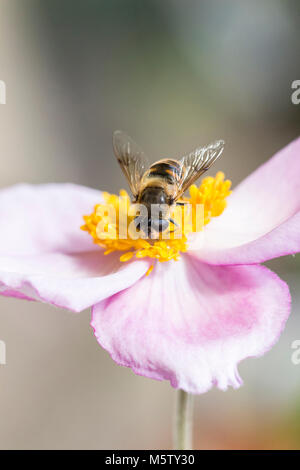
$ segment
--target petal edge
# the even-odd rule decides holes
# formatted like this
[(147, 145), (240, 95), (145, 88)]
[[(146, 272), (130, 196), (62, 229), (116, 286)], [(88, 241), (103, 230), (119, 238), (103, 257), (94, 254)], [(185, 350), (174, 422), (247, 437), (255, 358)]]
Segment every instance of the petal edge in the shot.
[[(118, 364), (129, 367), (137, 374), (159, 380), (169, 380), (173, 388), (180, 388), (191, 393), (204, 393), (214, 385), (223, 390), (231, 386), (237, 389), (242, 383), (237, 370), (238, 363), (247, 357), (260, 356), (270, 349), (277, 340), (289, 315), (290, 305), (289, 289), (286, 284), (267, 268), (260, 265), (215, 267), (200, 263), (187, 256), (185, 260), (177, 261), (175, 267), (155, 266), (159, 271), (141, 280), (133, 286), (93, 307), (91, 325), (98, 341)], [(186, 308), (183, 314), (179, 306), (184, 304)], [(169, 301), (166, 292), (170, 294)]]

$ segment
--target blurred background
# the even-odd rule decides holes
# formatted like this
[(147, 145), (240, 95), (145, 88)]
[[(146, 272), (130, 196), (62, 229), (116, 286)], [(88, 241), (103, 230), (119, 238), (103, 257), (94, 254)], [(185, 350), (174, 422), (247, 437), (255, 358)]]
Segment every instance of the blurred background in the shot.
[[(164, 156), (178, 157), (198, 146), (223, 137), (227, 144), (224, 156), (214, 170), (222, 169), (235, 185), (275, 152), (299, 135), (300, 107), (291, 103), (291, 83), (300, 77), (299, 0), (227, 1), (211, 0), (164, 0), (0, 0), (0, 79), (5, 81), (7, 89), (6, 105), (0, 105), (0, 188), (20, 182), (39, 183), (68, 181), (115, 192), (124, 185), (124, 179), (112, 153), (111, 136), (114, 129), (123, 129), (139, 142), (153, 161)], [(0, 337), (7, 345), (7, 366), (0, 366), (0, 449), (160, 449), (172, 447), (171, 430), (174, 392), (169, 385), (136, 376), (130, 370), (117, 366), (99, 346), (89, 326), (90, 313), (74, 314), (45, 305), (0, 298)], [(300, 337), (300, 257), (286, 257), (267, 264), (289, 283), (293, 299), (293, 311), (285, 331), (277, 345), (263, 358), (246, 360), (238, 369), (245, 383), (241, 390), (224, 392), (214, 390), (195, 399), (195, 449), (300, 449), (300, 366), (293, 365), (291, 343)]]

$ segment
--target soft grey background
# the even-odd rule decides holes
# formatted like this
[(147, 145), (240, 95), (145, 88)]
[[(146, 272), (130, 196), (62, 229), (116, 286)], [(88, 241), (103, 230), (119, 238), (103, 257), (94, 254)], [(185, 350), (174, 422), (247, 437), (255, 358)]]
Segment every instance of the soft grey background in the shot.
[[(224, 156), (215, 169), (222, 169), (235, 184), (299, 134), (300, 107), (291, 103), (291, 82), (300, 78), (299, 1), (254, 1), (136, 0), (0, 0), (0, 78), (7, 84), (7, 105), (0, 105), (0, 188), (19, 182), (41, 183), (69, 181), (115, 192), (124, 185), (124, 180), (112, 153), (111, 134), (114, 129), (123, 128), (142, 145), (153, 160), (162, 156), (176, 156), (218, 138), (224, 138), (227, 144)], [(171, 427), (174, 391), (166, 384), (135, 376), (130, 370), (118, 367), (98, 345), (89, 326), (89, 312), (74, 314), (45, 305), (0, 298), (0, 338), (7, 344), (7, 366), (0, 366), (0, 449), (73, 449), (162, 448), (171, 447)], [(240, 372), (246, 384), (242, 389), (225, 393), (215, 390), (196, 398), (195, 448), (300, 448), (300, 367), (291, 363), (291, 341), (300, 338), (299, 303), (299, 258), (288, 257), (268, 264), (290, 283), (293, 300), (293, 313), (279, 342), (264, 358), (248, 360), (240, 365)]]

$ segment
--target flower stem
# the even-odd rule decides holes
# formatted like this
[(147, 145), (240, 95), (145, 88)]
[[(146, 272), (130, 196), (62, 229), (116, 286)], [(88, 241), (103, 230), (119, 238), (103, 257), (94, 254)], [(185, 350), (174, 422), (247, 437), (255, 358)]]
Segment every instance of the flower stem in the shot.
[(184, 391), (179, 389), (180, 390), (176, 390), (175, 422), (174, 425), (174, 449), (179, 450), (188, 450), (192, 449), (192, 412), (193, 396)]

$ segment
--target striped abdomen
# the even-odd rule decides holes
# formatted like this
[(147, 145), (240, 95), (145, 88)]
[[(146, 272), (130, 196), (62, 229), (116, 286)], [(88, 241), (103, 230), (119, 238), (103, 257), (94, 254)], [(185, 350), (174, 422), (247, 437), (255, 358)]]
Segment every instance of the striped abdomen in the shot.
[(139, 195), (138, 202), (149, 206), (152, 204), (166, 204), (171, 205), (173, 202), (177, 193), (177, 184), (181, 178), (182, 170), (180, 163), (175, 160), (164, 159), (166, 160), (161, 160), (153, 164), (146, 172), (143, 177)]
[(169, 184), (176, 184), (179, 180), (181, 176), (182, 171), (182, 167), (178, 161), (169, 159), (164, 159), (166, 160), (161, 160), (153, 164), (149, 169), (145, 175), (149, 182), (152, 178), (160, 179), (160, 178)]

